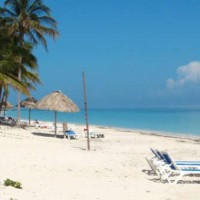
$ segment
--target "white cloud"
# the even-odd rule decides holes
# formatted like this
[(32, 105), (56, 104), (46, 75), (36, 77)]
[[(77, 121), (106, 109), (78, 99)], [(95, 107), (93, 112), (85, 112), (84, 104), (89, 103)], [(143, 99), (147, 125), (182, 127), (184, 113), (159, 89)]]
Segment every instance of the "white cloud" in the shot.
[(174, 88), (183, 86), (188, 83), (195, 83), (200, 82), (200, 62), (196, 61), (193, 61), (186, 65), (178, 67), (176, 73), (177, 71), (177, 75), (176, 79), (171, 79), (171, 78), (167, 80), (167, 84), (166, 82), (168, 88)]

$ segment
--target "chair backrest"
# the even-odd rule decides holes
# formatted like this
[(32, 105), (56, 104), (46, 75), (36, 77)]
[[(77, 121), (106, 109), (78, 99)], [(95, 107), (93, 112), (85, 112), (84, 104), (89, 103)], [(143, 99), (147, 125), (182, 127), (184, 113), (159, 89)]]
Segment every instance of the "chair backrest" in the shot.
[(180, 170), (180, 169), (176, 164), (169, 152), (163, 151), (161, 152), (164, 159), (165, 163), (170, 165), (170, 168), (176, 170)]
[(158, 156), (155, 150), (156, 149), (150, 148), (151, 151), (154, 155), (156, 158)]
[(147, 158), (148, 157), (145, 158), (152, 170), (157, 174), (158, 174), (158, 172), (156, 166), (154, 165), (152, 160)]
[(63, 123), (63, 133), (65, 133), (68, 129), (67, 123)]
[(161, 152), (162, 151), (160, 151), (156, 149), (155, 148), (156, 154), (157, 154), (159, 159), (164, 160), (164, 158)]
[(156, 158), (160, 160), (164, 160), (164, 158), (161, 152), (162, 151), (160, 151), (157, 149), (150, 148), (150, 149)]

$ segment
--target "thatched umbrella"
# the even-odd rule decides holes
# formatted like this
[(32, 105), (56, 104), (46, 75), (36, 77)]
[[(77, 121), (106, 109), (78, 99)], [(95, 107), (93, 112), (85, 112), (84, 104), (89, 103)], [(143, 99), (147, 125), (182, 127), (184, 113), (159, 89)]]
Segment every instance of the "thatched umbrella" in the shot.
[(13, 108), (13, 105), (7, 101), (8, 102), (3, 102), (2, 105), (3, 108), (8, 109)]
[(2, 104), (2, 108), (4, 112), (4, 118), (5, 116), (5, 110), (13, 108), (13, 105), (7, 101), (8, 102), (3, 102)]
[(50, 94), (44, 97), (39, 101), (36, 103), (36, 107), (37, 109), (48, 110), (55, 111), (55, 137), (57, 133), (57, 112), (78, 112), (79, 110), (78, 106), (69, 98), (59, 91), (55, 91)]
[(30, 127), (31, 113), (31, 109), (35, 108), (35, 106), (37, 102), (38, 101), (34, 98), (32, 97), (28, 97), (30, 98), (27, 98), (20, 102), (20, 106), (23, 107), (27, 107), (29, 110), (29, 125)]

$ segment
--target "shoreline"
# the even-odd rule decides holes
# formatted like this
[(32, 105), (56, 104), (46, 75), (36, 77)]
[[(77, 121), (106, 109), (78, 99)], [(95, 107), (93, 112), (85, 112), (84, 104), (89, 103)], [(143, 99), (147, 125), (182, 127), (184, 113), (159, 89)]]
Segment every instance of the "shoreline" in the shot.
[[(139, 109), (139, 111), (132, 112), (131, 109), (106, 109), (106, 113), (104, 109), (90, 109), (89, 123), (98, 126), (104, 126), (117, 128), (124, 129), (128, 129), (140, 132), (150, 132), (167, 135), (179, 135), (185, 137), (192, 136), (196, 137), (200, 136), (200, 130), (198, 122), (198, 118), (200, 117), (200, 110), (194, 111), (187, 110), (187, 112), (175, 112), (178, 110), (176, 109), (169, 110), (168, 108), (164, 109), (150, 109), (150, 111), (147, 109)], [(81, 112), (74, 114), (59, 113), (58, 122), (63, 123), (61, 122), (78, 123), (83, 124), (85, 123), (83, 110)], [(52, 111), (32, 110), (32, 119), (53, 121), (54, 119)], [(28, 110), (26, 109), (22, 113), (21, 117), (28, 120)], [(16, 116), (16, 111), (11, 111), (8, 115)], [(70, 122), (67, 120), (71, 119)]]
[[(187, 133), (183, 134), (185, 133), (166, 132), (162, 131), (149, 130), (139, 129), (125, 128), (112, 126), (108, 126), (93, 124), (89, 124), (89, 129), (90, 127), (94, 128), (107, 129), (111, 129), (124, 132), (137, 133), (145, 135), (152, 135), (162, 137), (177, 138), (184, 139), (197, 140), (199, 139), (200, 141), (200, 134), (199, 136), (190, 134), (187, 135)], [(85, 125), (86, 124), (76, 123), (66, 123), (70, 126), (79, 126), (84, 127)], [(54, 122), (52, 121), (47, 121), (39, 120), (40, 123), (54, 124)], [(64, 122), (57, 122), (57, 123), (60, 127), (60, 130), (63, 123)], [(22, 119), (22, 121), (24, 121), (28, 123), (28, 120), (26, 119)], [(33, 123), (33, 120), (32, 121)]]
[[(97, 127), (101, 129), (111, 129), (123, 132), (137, 133), (138, 134), (150, 135), (162, 137), (177, 138), (188, 139), (195, 140), (199, 139), (200, 141), (200, 136), (193, 135), (189, 135), (181, 134), (182, 133), (177, 134), (173, 132), (166, 132), (150, 130), (134, 129), (124, 128), (111, 126), (107, 126), (95, 125), (92, 124), (88, 126), (91, 127), (89, 126), (93, 127)], [(80, 126), (84, 126), (84, 124), (68, 123), (71, 124)]]

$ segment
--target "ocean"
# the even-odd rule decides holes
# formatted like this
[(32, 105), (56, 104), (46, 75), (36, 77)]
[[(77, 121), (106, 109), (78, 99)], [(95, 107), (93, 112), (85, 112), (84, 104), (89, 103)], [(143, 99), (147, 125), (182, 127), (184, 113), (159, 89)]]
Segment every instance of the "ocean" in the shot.
[[(127, 129), (138, 130), (136, 131), (153, 132), (163, 134), (177, 135), (188, 136), (200, 136), (200, 109), (186, 108), (137, 108), (133, 109), (89, 109), (88, 113), (89, 119), (89, 124), (94, 125), (114, 127), (118, 128)], [(64, 122), (81, 124), (85, 124), (84, 110), (82, 110), (78, 113), (58, 113), (58, 122)], [(50, 111), (36, 110), (31, 110), (31, 120), (54, 121), (54, 112)], [(26, 108), (22, 108), (21, 113), (21, 119), (28, 120), (28, 111)], [(17, 114), (17, 110), (11, 110), (6, 112), (6, 116), (11, 116), (16, 118)]]

